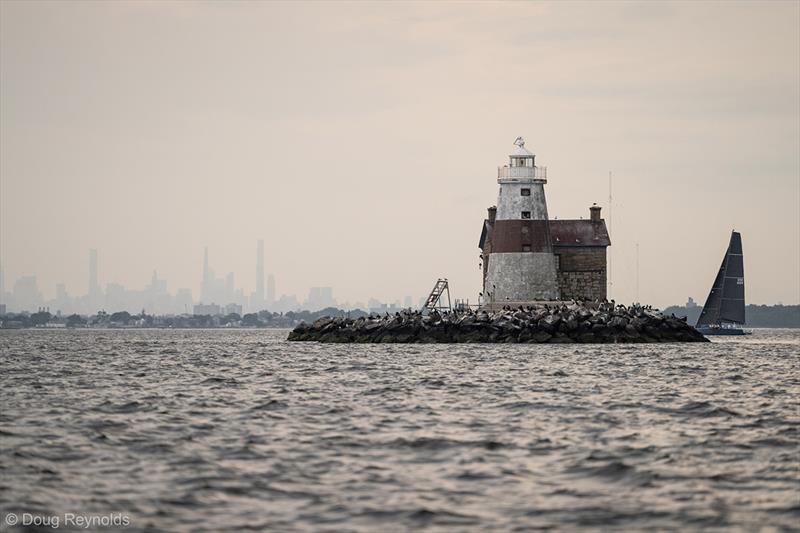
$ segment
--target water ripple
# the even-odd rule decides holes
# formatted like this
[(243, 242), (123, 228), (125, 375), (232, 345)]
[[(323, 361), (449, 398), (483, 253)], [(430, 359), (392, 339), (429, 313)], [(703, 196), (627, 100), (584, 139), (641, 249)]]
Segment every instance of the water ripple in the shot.
[(759, 330), (747, 339), (725, 339), (704, 345), (327, 345), (285, 342), (287, 332), (271, 331), (0, 331), (0, 514), (127, 513), (133, 531), (405, 531), (525, 531), (533, 529), (666, 530), (793, 530), (800, 516), (798, 467), (800, 378), (800, 334), (784, 330)]

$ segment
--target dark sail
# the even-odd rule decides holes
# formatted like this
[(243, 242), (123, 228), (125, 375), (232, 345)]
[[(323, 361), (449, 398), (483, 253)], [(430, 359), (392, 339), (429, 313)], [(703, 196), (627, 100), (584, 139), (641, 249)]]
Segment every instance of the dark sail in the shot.
[(741, 236), (738, 232), (732, 232), (731, 238), (727, 254), (727, 262), (719, 317), (721, 322), (727, 322), (741, 324), (745, 324), (745, 296), (743, 262), (743, 254)]
[(697, 323), (697, 326), (719, 325), (723, 323), (730, 323), (743, 324), (745, 320), (744, 281), (742, 244), (740, 233), (733, 231), (731, 237), (730, 242), (721, 266)]
[(719, 316), (721, 300), (722, 300), (723, 287), (727, 254), (723, 259), (722, 264), (715, 279), (710, 292), (707, 298), (699, 318), (698, 317), (697, 326), (707, 326), (711, 324), (719, 324)]

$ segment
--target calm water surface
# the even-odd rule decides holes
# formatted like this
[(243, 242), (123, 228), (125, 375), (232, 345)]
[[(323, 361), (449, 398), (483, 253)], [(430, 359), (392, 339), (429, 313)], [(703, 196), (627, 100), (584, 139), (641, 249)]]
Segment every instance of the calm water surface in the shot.
[(800, 332), (760, 329), (747, 338), (728, 338), (702, 345), (327, 345), (284, 342), (287, 331), (138, 331), (0, 331), (0, 516), (124, 513), (131, 520), (128, 530), (169, 531), (271, 530), (276, 531), (504, 531), (537, 529), (784, 531), (800, 524), (799, 456)]

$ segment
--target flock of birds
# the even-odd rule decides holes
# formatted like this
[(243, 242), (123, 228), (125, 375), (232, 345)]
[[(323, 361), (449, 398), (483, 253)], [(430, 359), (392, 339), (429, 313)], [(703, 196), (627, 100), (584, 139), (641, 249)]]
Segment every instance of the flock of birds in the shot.
[[(549, 314), (558, 313), (568, 313), (577, 309), (594, 309), (598, 312), (605, 313), (617, 312), (636, 316), (646, 311), (653, 313), (658, 313), (659, 309), (655, 309), (650, 305), (643, 305), (636, 303), (626, 306), (622, 304), (616, 304), (615, 300), (605, 300), (586, 303), (574, 299), (569, 302), (551, 303), (545, 302), (540, 305), (533, 306), (529, 305), (521, 305), (514, 307), (508, 305), (502, 306), (501, 311), (520, 311), (528, 313), (544, 310)], [(393, 316), (387, 311), (383, 316), (379, 313), (370, 313), (367, 318), (371, 320), (387, 319), (392, 317), (399, 318), (408, 318), (428, 316), (435, 317), (442, 317), (450, 315), (463, 316), (479, 316), (483, 314), (487, 315), (491, 313), (483, 308), (463, 307), (440, 311), (436, 308), (416, 310), (412, 309), (407, 309), (395, 312)], [(428, 311), (427, 316), (424, 311)]]

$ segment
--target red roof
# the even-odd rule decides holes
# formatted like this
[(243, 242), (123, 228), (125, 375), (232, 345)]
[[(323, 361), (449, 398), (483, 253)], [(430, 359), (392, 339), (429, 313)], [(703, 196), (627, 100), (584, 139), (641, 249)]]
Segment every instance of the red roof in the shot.
[(596, 223), (586, 219), (579, 220), (550, 220), (549, 223), (553, 246), (608, 246), (611, 244), (607, 229), (603, 219)]

